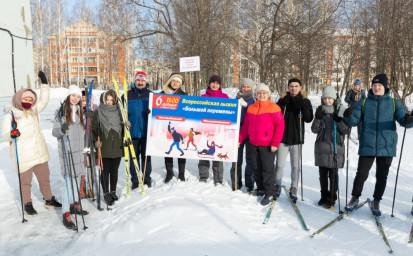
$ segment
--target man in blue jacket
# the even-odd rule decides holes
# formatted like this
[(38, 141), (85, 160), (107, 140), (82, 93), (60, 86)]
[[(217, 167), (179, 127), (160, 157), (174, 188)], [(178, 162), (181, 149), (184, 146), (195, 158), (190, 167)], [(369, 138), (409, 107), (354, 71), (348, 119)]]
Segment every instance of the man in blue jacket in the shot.
[[(138, 163), (140, 163), (142, 173), (144, 170), (146, 152), (147, 136), (148, 114), (150, 113), (149, 106), (149, 96), (151, 91), (147, 89), (147, 75), (143, 72), (137, 72), (135, 75), (135, 81), (128, 93), (128, 119), (131, 125), (130, 132)], [(147, 155), (146, 172), (145, 170), (144, 184), (151, 188), (151, 157)], [(132, 189), (136, 189), (139, 185), (138, 178), (135, 169), (133, 161), (130, 160), (130, 170), (132, 185)]]
[(356, 176), (353, 184), (352, 197), (345, 210), (352, 211), (357, 205), (362, 192), (364, 183), (367, 179), (374, 160), (376, 160), (376, 181), (372, 205), (374, 215), (381, 216), (379, 205), (385, 190), (387, 178), (392, 161), (396, 154), (397, 139), (396, 126), (396, 121), (403, 127), (410, 128), (413, 126), (412, 117), (400, 101), (390, 97), (390, 91), (387, 85), (388, 81), (386, 74), (377, 74), (372, 81), (372, 87), (368, 92), (367, 98), (358, 101), (350, 113), (348, 108), (344, 113), (344, 121), (350, 126), (358, 126), (361, 122), (361, 127), (359, 149), (359, 158)]

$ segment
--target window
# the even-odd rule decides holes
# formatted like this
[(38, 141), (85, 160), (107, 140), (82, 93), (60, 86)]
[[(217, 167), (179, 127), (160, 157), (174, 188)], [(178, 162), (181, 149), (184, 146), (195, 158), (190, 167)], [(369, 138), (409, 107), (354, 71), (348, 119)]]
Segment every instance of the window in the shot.
[(97, 72), (97, 67), (88, 67), (88, 72)]

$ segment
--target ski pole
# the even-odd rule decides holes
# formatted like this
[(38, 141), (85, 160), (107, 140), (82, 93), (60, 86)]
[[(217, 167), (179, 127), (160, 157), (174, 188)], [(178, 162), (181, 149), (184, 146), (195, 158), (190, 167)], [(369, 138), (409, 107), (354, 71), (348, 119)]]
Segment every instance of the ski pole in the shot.
[(237, 190), (238, 181), (237, 178), (237, 174), (238, 170), (237, 165), (238, 161), (236, 162), (235, 163), (235, 180), (234, 178), (235, 184), (235, 193)]
[(299, 119), (299, 126), (300, 138), (299, 151), (300, 157), (299, 155), (300, 162), (300, 166), (301, 184), (301, 201), (305, 201), (303, 199), (303, 180), (302, 163), (302, 113), (300, 108)]
[(393, 213), (394, 209), (395, 200), (396, 194), (397, 185), (399, 172), (401, 160), (402, 158), (403, 148), (405, 139), (406, 131), (406, 127), (405, 127), (403, 136), (401, 149), (399, 161), (397, 169), (395, 184), (393, 200), (392, 206), (392, 210), (391, 217), (394, 217)]
[[(103, 172), (104, 171), (102, 157), (101, 152), (101, 148), (98, 148), (98, 167), (100, 171), (99, 173), (100, 175), (104, 175)], [(102, 177), (102, 184), (104, 192), (105, 194), (105, 187), (107, 188), (106, 193), (109, 193), (109, 189), (110, 188), (106, 187), (105, 179), (106, 178)], [(108, 206), (107, 201), (106, 203), (107, 207), (107, 211), (111, 210), (110, 209)], [(98, 136), (97, 141), (101, 142), (100, 141), (100, 136)], [(100, 191), (100, 188), (99, 189)]]
[(349, 140), (351, 129), (350, 127), (349, 130), (349, 131), (347, 135), (347, 141), (346, 158), (346, 206), (348, 202), (348, 179), (349, 163)]
[(16, 160), (18, 176), (19, 183), (20, 197), (21, 201), (22, 217), (22, 223), (27, 222), (27, 221), (24, 217), (23, 201), (22, 194), (21, 181), (19, 164), (18, 151), (17, 141), (17, 137), (20, 136), (20, 133), (17, 128), (17, 123), (15, 120), (14, 114), (12, 110), (11, 112), (12, 120), (12, 129), (11, 134), (13, 139), (14, 137), (15, 150)]
[[(143, 187), (144, 185), (145, 178), (146, 172), (147, 160), (147, 156), (145, 153), (145, 160), (143, 174), (142, 181), (143, 179), (142, 184)], [(138, 163), (139, 165), (139, 162)]]
[[(66, 136), (66, 140), (68, 144), (70, 156), (70, 158), (73, 170), (74, 177), (76, 185), (76, 188), (79, 195), (79, 184), (78, 184), (76, 172), (74, 163), (72, 151), (70, 141), (68, 133)], [(85, 224), (85, 222), (83, 214), (83, 210), (82, 206), (81, 199), (79, 200), (80, 214), (82, 218), (84, 228), (82, 229), (86, 230), (88, 228)], [(75, 203), (75, 210), (77, 210), (77, 206)]]

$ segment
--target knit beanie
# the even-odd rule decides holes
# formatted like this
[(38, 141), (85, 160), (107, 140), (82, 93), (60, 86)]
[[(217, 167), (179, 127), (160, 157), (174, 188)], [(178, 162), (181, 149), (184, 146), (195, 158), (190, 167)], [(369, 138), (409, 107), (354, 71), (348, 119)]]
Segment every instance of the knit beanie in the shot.
[(135, 75), (135, 81), (138, 79), (142, 79), (146, 81), (147, 81), (147, 74), (141, 71), (138, 71)]
[(32, 97), (34, 101), (33, 100), (33, 105), (36, 104), (37, 99), (37, 95), (36, 94), (33, 90), (26, 88), (25, 88), (18, 91), (13, 95), (12, 100), (12, 105), (17, 109), (21, 110), (25, 109), (22, 106), (22, 98), (27, 97)]
[(254, 91), (256, 86), (255, 85), (254, 81), (252, 79), (248, 78), (244, 78), (240, 80), (240, 91), (244, 85), (251, 87), (252, 91)]
[(288, 85), (293, 82), (297, 82), (301, 87), (302, 85), (301, 81), (297, 78), (293, 78), (288, 81)]
[(337, 93), (333, 86), (329, 86), (325, 88), (322, 93), (322, 98), (331, 98), (335, 100), (337, 99)]
[(379, 74), (375, 76), (372, 80), (372, 84), (377, 83), (379, 83), (382, 84), (386, 89), (388, 85), (388, 80), (387, 75), (383, 73), (384, 74)]
[(220, 77), (221, 76), (216, 75), (212, 75), (209, 80), (209, 81), (208, 85), (213, 82), (217, 82), (220, 86), (222, 85), (221, 82), (222, 81)]
[(357, 78), (354, 83), (354, 86), (361, 86), (361, 80)]
[(80, 88), (78, 86), (74, 85), (70, 85), (68, 89), (67, 95), (65, 96), (68, 96), (72, 94), (75, 94), (80, 96), (81, 97), (82, 97), (82, 93)]
[(255, 91), (255, 95), (260, 91), (266, 91), (270, 97), (271, 93), (271, 92), (269, 88), (266, 84), (262, 83), (259, 83), (256, 88)]

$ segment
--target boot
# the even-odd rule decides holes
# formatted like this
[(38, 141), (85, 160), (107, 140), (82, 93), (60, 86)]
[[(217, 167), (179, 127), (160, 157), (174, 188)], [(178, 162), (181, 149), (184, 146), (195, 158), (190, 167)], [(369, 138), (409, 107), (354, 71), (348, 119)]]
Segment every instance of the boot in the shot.
[(278, 198), (280, 197), (281, 191), (281, 186), (279, 185), (275, 185), (275, 195), (274, 193), (273, 197)]
[(86, 215), (90, 214), (87, 211), (83, 210), (81, 212), (80, 206), (76, 201), (76, 208), (74, 204), (71, 204), (70, 207), (70, 214)]
[(327, 197), (323, 196), (323, 198), (322, 196), (318, 203), (319, 206), (323, 206), (325, 208), (329, 209), (331, 206), (331, 200)]
[(265, 195), (261, 202), (259, 203), (263, 206), (267, 205), (273, 201), (273, 196), (271, 195)]
[(74, 229), (76, 227), (74, 223), (72, 222), (71, 217), (69, 212), (67, 212), (63, 214), (63, 225), (68, 229)]
[(116, 191), (111, 191), (110, 194), (113, 200), (117, 201), (119, 198), (116, 194)]
[(93, 189), (88, 189), (88, 198), (94, 198), (94, 194), (92, 190)]
[(133, 190), (139, 187), (139, 183), (137, 183), (133, 182), (132, 185), (131, 189)]
[(265, 194), (263, 190), (256, 189), (250, 192), (252, 193), (249, 193), (253, 196), (264, 196), (264, 194)]
[(379, 205), (380, 204), (380, 200), (378, 200), (374, 199), (371, 204), (372, 212), (373, 215), (377, 216), (381, 216), (381, 213)]
[(82, 199), (86, 198), (85, 188), (84, 187), (81, 191), (81, 195)]
[(185, 172), (184, 171), (180, 171), (179, 174), (179, 180), (183, 182), (185, 182)]
[(37, 215), (37, 211), (33, 208), (33, 206), (32, 202), (28, 202), (25, 206), (24, 204), (24, 209), (25, 213), (29, 216), (33, 216)]
[(114, 203), (114, 201), (110, 193), (105, 193), (104, 195), (104, 199), (106, 203), (108, 206), (112, 206)]
[(296, 202), (298, 198), (297, 197), (297, 188), (293, 187), (291, 187), (289, 193), (291, 199), (295, 202)]
[(184, 152), (182, 150), (180, 156), (183, 156), (184, 154)]
[(164, 182), (166, 183), (170, 183), (168, 182), (171, 181), (174, 176), (174, 174), (172, 170), (167, 170), (167, 172), (166, 177)]
[(356, 206), (358, 205), (359, 199), (353, 196), (350, 201), (345, 208), (345, 210), (349, 211), (353, 211)]
[(45, 200), (45, 208), (49, 209), (50, 208), (61, 208), (62, 206), (62, 204), (57, 201), (56, 202), (55, 196), (51, 196), (53, 197), (49, 200)]

